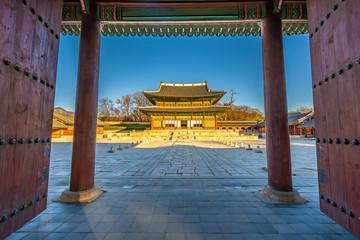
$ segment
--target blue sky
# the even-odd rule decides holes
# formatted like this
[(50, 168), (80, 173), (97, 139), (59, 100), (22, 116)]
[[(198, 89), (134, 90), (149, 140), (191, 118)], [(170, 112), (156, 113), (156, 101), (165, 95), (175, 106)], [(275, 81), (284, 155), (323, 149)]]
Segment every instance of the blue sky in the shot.
[[(217, 90), (224, 90), (233, 89), (238, 92), (235, 104), (240, 105), (247, 105), (264, 110), (261, 45), (261, 37), (180, 37), (114, 37), (108, 36), (101, 39), (100, 77), (99, 90), (99, 98), (108, 97), (114, 101), (124, 95), (138, 91), (158, 89), (160, 81), (174, 83), (208, 82), (210, 89)], [(295, 35), (293, 36), (284, 36), (285, 67), (287, 84), (288, 110), (295, 110), (302, 106), (313, 107), (311, 80), (310, 56), (308, 35)], [(80, 37), (72, 36), (61, 36), (55, 100), (55, 106), (64, 108), (73, 111), (75, 107), (75, 101), (79, 45)]]

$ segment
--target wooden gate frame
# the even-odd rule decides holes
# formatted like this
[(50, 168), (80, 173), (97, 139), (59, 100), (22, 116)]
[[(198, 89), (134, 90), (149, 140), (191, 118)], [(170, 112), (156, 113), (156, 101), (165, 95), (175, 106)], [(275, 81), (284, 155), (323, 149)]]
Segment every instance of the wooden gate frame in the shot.
[(355, 1), (333, 0), (308, 0), (308, 6), (312, 77), (316, 130), (316, 139), (320, 200), (320, 207), (323, 212), (351, 233), (360, 239), (360, 148), (359, 144), (360, 130), (360, 100), (360, 45), (358, 40), (360, 36), (360, 31), (357, 24), (360, 20), (360, 11), (359, 2)]

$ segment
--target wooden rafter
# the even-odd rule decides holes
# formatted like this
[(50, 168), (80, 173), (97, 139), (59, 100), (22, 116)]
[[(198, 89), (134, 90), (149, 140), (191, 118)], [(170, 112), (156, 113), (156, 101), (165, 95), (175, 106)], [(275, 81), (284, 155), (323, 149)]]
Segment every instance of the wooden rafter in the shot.
[[(265, 1), (255, 0), (257, 1), (217, 1), (211, 2), (195, 1), (159, 2), (149, 1), (143, 2), (125, 1), (97, 1), (97, 15), (102, 24), (102, 35), (120, 35), (170, 36), (185, 35), (190, 36), (221, 35), (228, 36), (257, 35), (261, 34), (261, 21), (266, 16), (265, 7)], [(283, 25), (283, 34), (304, 34), (308, 33), (306, 1), (274, 0), (274, 13), (280, 6)], [(61, 34), (72, 34), (79, 35), (83, 9), (79, 2), (72, 2), (65, 2), (63, 7), (62, 24)], [(85, 4), (88, 1), (83, 0)]]
[(281, 11), (282, 3), (283, 5), (283, 0), (279, 0), (277, 7), (277, 8), (276, 12), (280, 12)]
[(85, 0), (80, 0), (81, 7), (83, 12), (86, 12)]
[(87, 13), (89, 13), (89, 1), (91, 0), (80, 0), (80, 4), (81, 6), (82, 12)]
[[(152, 2), (148, 1), (144, 2), (134, 1), (123, 2), (113, 1), (102, 1), (96, 2), (97, 5), (102, 6), (106, 5), (107, 6), (131, 7), (193, 7), (216, 6), (234, 6), (254, 4), (264, 4), (266, 0), (258, 0), (254, 1), (240, 1), (242, 2), (236, 1), (219, 2), (213, 1), (209, 2), (203, 1), (197, 2), (199, 1), (185, 2), (158, 2), (154, 1)], [(281, 5), (286, 3), (299, 4), (306, 4), (306, 0), (278, 0)], [(85, 6), (88, 4), (89, 0), (80, 0), (81, 6)], [(73, 4), (80, 4), (76, 1), (70, 1), (65, 3), (66, 5)]]
[[(104, 6), (104, 5), (108, 6), (131, 7), (194, 7), (215, 6), (236, 6), (254, 4), (264, 4), (265, 1), (244, 1), (240, 2), (236, 1), (222, 2), (113, 2), (107, 1), (109, 2), (98, 2), (96, 3), (100, 6)], [(283, 3), (305, 4), (307, 2), (304, 0), (294, 0), (296, 1), (286, 0), (288, 1), (279, 0), (280, 7)]]

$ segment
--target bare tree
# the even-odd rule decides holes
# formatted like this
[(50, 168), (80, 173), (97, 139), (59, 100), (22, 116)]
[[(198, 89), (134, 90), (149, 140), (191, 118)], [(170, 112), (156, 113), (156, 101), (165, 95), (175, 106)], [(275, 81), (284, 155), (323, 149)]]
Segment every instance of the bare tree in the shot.
[(123, 96), (122, 95), (121, 99), (117, 99), (116, 102), (118, 104), (119, 104), (121, 110), (123, 115), (125, 115), (124, 117), (128, 119), (126, 120), (131, 120), (128, 118), (131, 118), (133, 106), (133, 100), (131, 94), (128, 94)]
[(144, 96), (142, 92), (136, 92), (132, 94), (131, 93), (134, 105), (133, 111), (133, 115), (136, 121), (148, 121), (149, 119), (149, 117), (138, 110), (139, 107), (148, 106), (152, 105), (151, 104), (148, 99)]
[(114, 110), (114, 116), (118, 121), (121, 117), (121, 113), (120, 109), (119, 109), (115, 107)]
[(258, 109), (254, 108), (244, 105), (237, 106), (235, 105), (231, 105), (231, 109), (225, 113), (220, 116), (219, 119), (221, 121), (255, 121), (259, 120), (263, 118), (263, 113)]
[(227, 93), (228, 97), (227, 95), (226, 100), (224, 103), (224, 104), (229, 105), (230, 105), (234, 104), (235, 100), (236, 102), (235, 95), (240, 94), (233, 89), (229, 89), (228, 91), (227, 89)]
[(98, 109), (98, 116), (103, 119), (103, 120), (108, 121), (114, 116), (114, 112), (115, 110), (113, 101), (111, 100), (106, 97), (107, 98), (102, 98), (99, 100)]

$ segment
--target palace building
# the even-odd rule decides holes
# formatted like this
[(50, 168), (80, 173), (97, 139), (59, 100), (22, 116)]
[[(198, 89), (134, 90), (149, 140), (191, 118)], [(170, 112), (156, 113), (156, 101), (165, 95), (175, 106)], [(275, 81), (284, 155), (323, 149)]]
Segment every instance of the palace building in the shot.
[(139, 108), (140, 111), (151, 117), (151, 129), (170, 129), (174, 130), (179, 129), (217, 129), (217, 118), (223, 113), (230, 109), (230, 106), (220, 106), (214, 105), (227, 93), (224, 91), (214, 91), (210, 90), (206, 81), (204, 83), (182, 84), (165, 83), (161, 82), (158, 90), (154, 91), (144, 91), (143, 94), (154, 106), (143, 107)]

